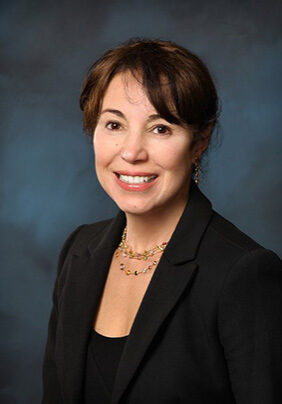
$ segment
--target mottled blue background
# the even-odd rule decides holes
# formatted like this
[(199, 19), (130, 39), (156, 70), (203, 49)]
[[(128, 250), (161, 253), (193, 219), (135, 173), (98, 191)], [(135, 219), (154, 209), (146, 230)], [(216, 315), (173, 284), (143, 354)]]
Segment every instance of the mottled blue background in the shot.
[(41, 402), (41, 369), (51, 303), (51, 294), (55, 278), (57, 255), (65, 238), (77, 225), (112, 216), (116, 212), (116, 208), (99, 186), (95, 176), (91, 143), (82, 131), (82, 119), (78, 104), (78, 99), (82, 80), (88, 66), (105, 50), (133, 36), (142, 36), (174, 40), (199, 55), (208, 65), (217, 85), (222, 104), (221, 127), (222, 145), (211, 151), (206, 175), (199, 186), (211, 200), (215, 209), (260, 243), (281, 255), (281, 83), (281, 30), (282, 3), (278, 1), (228, 1), (224, 0), (188, 1), (149, 0), (135, 1), (29, 1), (1, 1), (1, 44), (2, 52), (1, 77), (1, 240), (0, 244), (1, 254), (1, 404), (31, 404)]

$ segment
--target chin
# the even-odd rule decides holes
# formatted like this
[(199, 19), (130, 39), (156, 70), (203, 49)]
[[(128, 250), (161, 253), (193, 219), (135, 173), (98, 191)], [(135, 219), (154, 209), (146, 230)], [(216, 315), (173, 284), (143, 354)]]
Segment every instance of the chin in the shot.
[(115, 200), (115, 202), (121, 210), (128, 214), (137, 215), (144, 215), (153, 214), (157, 216), (161, 213), (163, 213), (167, 210), (168, 211), (173, 210), (174, 202), (175, 198), (173, 196), (165, 200), (157, 199), (156, 197), (146, 201), (144, 200), (138, 200), (140, 201), (134, 200), (131, 201), (127, 200)]
[(154, 206), (142, 203), (136, 203), (132, 202), (132, 203), (125, 202), (121, 202), (115, 201), (119, 208), (124, 212), (128, 214), (140, 215), (148, 213), (154, 209)]

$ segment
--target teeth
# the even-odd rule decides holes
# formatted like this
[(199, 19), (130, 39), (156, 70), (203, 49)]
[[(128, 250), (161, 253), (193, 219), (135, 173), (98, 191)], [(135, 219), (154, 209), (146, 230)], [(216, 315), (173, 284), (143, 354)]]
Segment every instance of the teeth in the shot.
[(157, 175), (149, 176), (132, 176), (122, 175), (118, 175), (120, 180), (124, 182), (134, 184), (138, 184), (150, 182), (157, 177), (155, 176)]

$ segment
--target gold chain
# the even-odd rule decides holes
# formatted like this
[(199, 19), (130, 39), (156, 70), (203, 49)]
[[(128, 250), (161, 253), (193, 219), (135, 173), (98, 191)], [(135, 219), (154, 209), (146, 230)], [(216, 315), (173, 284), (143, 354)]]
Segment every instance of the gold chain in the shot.
[[(142, 260), (147, 261), (149, 258), (158, 253), (162, 253), (165, 249), (167, 245), (167, 242), (163, 242), (163, 243), (152, 248), (153, 249), (146, 250), (142, 253), (134, 252), (131, 247), (128, 246), (126, 242), (127, 228), (125, 227), (123, 232), (121, 241), (118, 247), (115, 252), (115, 257), (119, 257), (120, 253), (122, 253), (122, 256), (126, 258), (133, 259)], [(146, 273), (150, 271), (157, 265), (160, 257), (152, 261), (147, 263), (149, 264), (140, 271), (136, 270), (130, 271), (132, 270), (127, 269), (124, 263), (120, 263), (119, 268), (123, 271), (128, 275), (133, 275), (137, 276), (141, 273)]]
[(127, 245), (126, 240), (127, 228), (125, 227), (122, 235), (122, 239), (117, 250), (116, 249), (115, 256), (117, 257), (119, 256), (121, 251), (123, 256), (132, 259), (144, 260), (145, 261), (150, 257), (156, 254), (156, 253), (163, 252), (167, 244), (167, 242), (163, 242), (162, 244), (154, 246), (154, 247), (148, 250), (144, 250), (144, 253), (134, 252), (132, 248)]
[(135, 270), (132, 271), (128, 269), (127, 270), (124, 263), (121, 263), (120, 266), (120, 270), (124, 271), (126, 274), (127, 275), (134, 275), (136, 276), (140, 274), (141, 273), (145, 273), (151, 271), (153, 267), (154, 267), (158, 264), (159, 258), (158, 260), (154, 260), (151, 264), (150, 262), (145, 268), (144, 267), (141, 271)]

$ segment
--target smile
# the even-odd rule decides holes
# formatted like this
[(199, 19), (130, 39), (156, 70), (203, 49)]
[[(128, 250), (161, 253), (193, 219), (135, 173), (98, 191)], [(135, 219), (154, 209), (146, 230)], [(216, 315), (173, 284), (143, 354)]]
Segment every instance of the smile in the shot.
[(132, 176), (117, 174), (120, 181), (130, 184), (139, 184), (151, 182), (157, 177), (156, 175), (148, 176)]
[(135, 174), (137, 175), (127, 175), (130, 173), (121, 173), (115, 172), (115, 177), (116, 181), (120, 188), (121, 188), (126, 191), (134, 191), (132, 192), (141, 191), (145, 191), (154, 186), (155, 182), (157, 181), (158, 175), (149, 173), (145, 173), (141, 172)]

